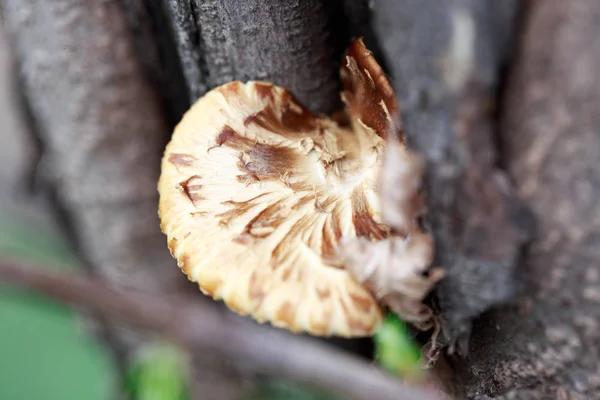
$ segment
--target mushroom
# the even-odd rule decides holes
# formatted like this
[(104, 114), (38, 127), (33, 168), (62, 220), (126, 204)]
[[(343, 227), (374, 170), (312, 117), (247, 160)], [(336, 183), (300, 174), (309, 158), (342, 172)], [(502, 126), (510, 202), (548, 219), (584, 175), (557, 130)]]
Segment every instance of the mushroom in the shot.
[(357, 238), (370, 243), (385, 240), (396, 233), (382, 220), (378, 180), (386, 142), (395, 137), (402, 148), (397, 104), (389, 80), (359, 38), (349, 48), (341, 73), (344, 89), (342, 94), (350, 124), (346, 126), (326, 116), (312, 114), (287, 90), (269, 83), (257, 81), (227, 83), (208, 92), (191, 107), (176, 128), (164, 154), (158, 188), (160, 196), (159, 214), (171, 253), (190, 280), (198, 283), (201, 291), (216, 300), (221, 300), (234, 311), (291, 331), (323, 336), (359, 337), (372, 335), (382, 321), (384, 312), (376, 293), (357, 279), (357, 274), (348, 270), (340, 253), (342, 240)]

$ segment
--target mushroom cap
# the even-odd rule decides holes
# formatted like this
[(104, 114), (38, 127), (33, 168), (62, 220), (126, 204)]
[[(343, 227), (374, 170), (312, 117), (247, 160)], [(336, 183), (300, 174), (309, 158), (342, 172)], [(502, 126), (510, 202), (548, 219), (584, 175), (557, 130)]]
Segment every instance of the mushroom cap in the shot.
[[(382, 309), (370, 291), (355, 280), (339, 261), (338, 246), (342, 238), (363, 237), (375, 242), (389, 236), (390, 228), (382, 223), (377, 185), (377, 180), (387, 131), (393, 126), (389, 109), (395, 107), (393, 93), (378, 65), (363, 65), (372, 57), (361, 41), (356, 41), (350, 49), (342, 70), (343, 94), (352, 127), (344, 127), (328, 117), (312, 114), (285, 89), (266, 82), (230, 82), (214, 89), (198, 100), (183, 117), (165, 150), (158, 187), (160, 196), (159, 209), (162, 230), (166, 235), (171, 253), (190, 280), (198, 283), (201, 291), (216, 300), (221, 300), (234, 311), (291, 331), (323, 336), (355, 337), (372, 335), (382, 321)], [(383, 84), (387, 84), (388, 92), (378, 94)], [(383, 75), (384, 83), (375, 83)]]

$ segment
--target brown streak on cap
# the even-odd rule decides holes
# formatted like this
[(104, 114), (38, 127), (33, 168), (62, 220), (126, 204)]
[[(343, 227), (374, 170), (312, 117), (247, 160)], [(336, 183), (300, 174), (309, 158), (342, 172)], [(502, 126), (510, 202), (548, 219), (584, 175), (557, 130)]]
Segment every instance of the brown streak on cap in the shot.
[(317, 287), (316, 289), (318, 297), (322, 300), (326, 300), (326, 299), (330, 298), (331, 294), (331, 290), (328, 288), (319, 288)]
[[(302, 235), (307, 229), (310, 225), (312, 221), (312, 217), (309, 213), (309, 215), (303, 215), (294, 225), (289, 231), (285, 237), (273, 249), (271, 253), (272, 261), (279, 262), (289, 256), (289, 254), (293, 248), (290, 245), (290, 239), (297, 237), (302, 238)], [(300, 242), (296, 244), (303, 243)]]
[(276, 314), (277, 319), (285, 323), (289, 327), (295, 326), (294, 322), (295, 312), (296, 307), (290, 302), (288, 301), (283, 303), (279, 309)]
[(216, 145), (218, 148), (225, 144), (226, 146), (239, 151), (245, 150), (251, 148), (255, 143), (251, 140), (241, 135), (236, 131), (228, 125), (224, 125), (215, 139)]
[(288, 281), (291, 274), (292, 273), (292, 269), (290, 268), (286, 268), (283, 272), (282, 277), (282, 281)]
[(180, 257), (179, 262), (179, 264), (181, 268), (182, 271), (188, 275), (191, 270), (191, 261), (189, 255), (185, 254), (184, 254)]
[(334, 257), (337, 253), (338, 237), (336, 237), (336, 230), (339, 230), (339, 227), (333, 226), (337, 223), (332, 216), (331, 222), (323, 224), (322, 231), (322, 235), (321, 252), (323, 256), (327, 258)]
[(314, 196), (315, 195), (312, 194), (304, 196), (297, 200), (297, 203), (292, 206), (292, 210), (296, 211), (297, 210), (309, 203), (313, 201), (314, 201)]
[(386, 225), (378, 223), (372, 217), (371, 212), (362, 193), (357, 192), (356, 190), (352, 198), (353, 212), (352, 218), (357, 237), (364, 236), (372, 240), (381, 240), (387, 237), (390, 232), (390, 228)]
[(250, 299), (253, 300), (262, 301), (266, 294), (263, 287), (263, 284), (259, 283), (256, 271), (253, 271), (250, 277), (249, 283), (248, 294)]
[(323, 199), (319, 201), (319, 207), (324, 211), (328, 213), (331, 213), (325, 210), (327, 210), (332, 206), (334, 206), (338, 200), (338, 198), (334, 196), (328, 196)]
[(267, 227), (275, 229), (285, 221), (287, 215), (283, 213), (286, 209), (283, 199), (282, 200), (267, 207), (256, 215), (245, 227), (242, 234), (249, 234), (255, 238), (263, 238), (268, 237), (270, 233), (263, 235), (251, 233), (253, 230)]
[[(296, 98), (288, 90), (284, 89), (280, 93), (281, 100), (278, 102), (271, 101), (260, 111), (247, 116), (244, 121), (245, 126), (254, 123), (263, 128), (277, 133), (288, 138), (294, 138), (308, 132), (313, 132), (319, 129), (319, 119), (314, 116), (308, 109), (298, 102)], [(274, 90), (274, 86), (257, 85), (256, 87), (260, 97), (272, 99)]]
[(221, 203), (221, 204), (226, 205), (237, 206), (245, 204), (250, 204), (256, 205), (260, 203), (256, 201), (258, 200), (265, 196), (269, 195), (271, 193), (262, 193), (260, 194), (255, 196), (247, 200), (243, 201), (238, 201), (228, 200)]
[(315, 332), (315, 334), (320, 335), (325, 335), (327, 331), (327, 326), (325, 322), (323, 321), (316, 321), (311, 320), (309, 323), (309, 328), (310, 326), (311, 331)]
[(243, 124), (243, 125), (247, 127), (249, 124), (253, 122), (256, 117), (259, 113), (260, 112), (256, 112), (249, 115), (244, 119)]
[(177, 246), (178, 241), (177, 238), (173, 237), (168, 242), (168, 246), (170, 253), (172, 257), (175, 257), (175, 250)]
[(245, 201), (236, 201), (230, 200), (220, 203), (231, 207), (229, 210), (215, 215), (216, 218), (220, 218), (219, 224), (222, 226), (228, 225), (232, 220), (245, 214), (261, 203), (258, 200), (264, 196), (268, 195), (270, 193), (263, 193), (256, 196)]
[(247, 186), (253, 183), (255, 183), (260, 182), (260, 181), (257, 176), (248, 174), (244, 174), (246, 175), (237, 175), (236, 177), (236, 181)]
[(232, 239), (232, 242), (243, 245), (248, 246), (254, 243), (254, 238), (249, 234), (242, 234), (238, 236), (237, 236)]
[(256, 83), (255, 88), (256, 91), (259, 96), (262, 100), (266, 100), (270, 102), (273, 102), (274, 96), (274, 91), (275, 89), (273, 85), (269, 83), (263, 82), (259, 82), (261, 83)]
[(351, 329), (362, 335), (367, 335), (370, 331), (370, 325), (360, 320), (349, 316), (348, 318), (348, 322)]
[(349, 307), (343, 298), (340, 303), (345, 312), (347, 317), (348, 325), (354, 330), (358, 332), (362, 332), (364, 333), (369, 331), (369, 326), (359, 319), (354, 317), (350, 312)]
[(354, 293), (350, 293), (349, 295), (356, 308), (363, 311), (363, 312), (367, 313), (371, 310), (372, 304), (372, 303), (371, 299), (369, 299)]
[(347, 104), (348, 110), (352, 117), (360, 119), (365, 124), (375, 130), (379, 136), (386, 140), (389, 133), (395, 134), (401, 141), (403, 137), (399, 108), (394, 91), (385, 73), (376, 61), (361, 39), (353, 41), (346, 54), (346, 62), (342, 66), (340, 73), (342, 84), (344, 88), (342, 95), (343, 100)]
[(170, 153), (169, 158), (168, 156), (168, 161), (174, 165), (179, 166), (190, 166), (196, 159), (195, 157), (190, 154), (182, 153)]
[[(260, 181), (278, 179), (288, 170), (293, 169), (296, 164), (297, 154), (293, 149), (265, 145), (259, 144), (255, 144), (250, 150), (245, 153), (245, 157), (241, 153), (238, 165), (241, 171), (245, 172), (249, 175), (255, 177)], [(247, 162), (242, 159), (247, 157)]]
[(223, 89), (228, 96), (236, 97), (240, 95), (241, 90), (244, 85), (241, 81), (233, 81)]
[(333, 233), (334, 237), (337, 242), (341, 239), (342, 235), (340, 215), (341, 214), (333, 212), (331, 215), (331, 225), (333, 229)]
[(203, 185), (194, 182), (203, 179), (198, 175), (193, 175), (185, 180), (179, 183), (179, 187), (188, 198), (194, 205), (198, 202), (205, 198), (198, 193), (203, 186)]
[(281, 110), (281, 120), (277, 117), (272, 107), (267, 106), (253, 118), (253, 122), (265, 129), (273, 131), (278, 133), (285, 137), (290, 138), (297, 137), (306, 132), (310, 132), (318, 129), (318, 126), (313, 118), (309, 118), (308, 111), (304, 110), (302, 113), (298, 113), (292, 109), (288, 108)]

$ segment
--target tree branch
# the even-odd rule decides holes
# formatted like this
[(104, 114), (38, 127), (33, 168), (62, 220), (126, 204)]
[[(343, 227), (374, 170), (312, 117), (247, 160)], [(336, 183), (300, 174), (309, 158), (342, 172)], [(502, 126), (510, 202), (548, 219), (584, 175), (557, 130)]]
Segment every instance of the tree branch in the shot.
[(332, 347), (261, 326), (248, 324), (229, 313), (224, 313), (202, 302), (191, 302), (184, 296), (158, 296), (154, 293), (131, 290), (124, 292), (109, 287), (99, 281), (46, 271), (36, 265), (23, 265), (19, 262), (5, 260), (0, 262), (0, 281), (23, 287), (75, 306), (88, 308), (116, 319), (123, 320), (136, 327), (155, 331), (172, 339), (189, 349), (193, 355), (201, 356), (207, 352), (214, 352), (229, 359), (239, 359), (250, 361), (250, 366), (260, 373), (311, 384), (359, 399), (402, 400), (434, 399), (433, 395), (397, 381), (378, 368)]

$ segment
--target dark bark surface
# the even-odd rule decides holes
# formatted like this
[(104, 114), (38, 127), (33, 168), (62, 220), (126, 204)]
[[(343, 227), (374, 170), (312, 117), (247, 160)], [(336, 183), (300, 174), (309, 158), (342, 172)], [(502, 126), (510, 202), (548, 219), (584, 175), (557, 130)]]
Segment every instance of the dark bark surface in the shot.
[(330, 112), (340, 104), (336, 81), (339, 62), (334, 59), (333, 39), (327, 28), (328, 16), (322, 2), (318, 0), (288, 0), (273, 2), (268, 5), (259, 0), (240, 1), (230, 0), (195, 0), (181, 1), (169, 0), (168, 5), (172, 18), (178, 49), (192, 101), (199, 97), (208, 89), (233, 80), (266, 80), (289, 89), (312, 110), (319, 112)]
[(600, 399), (599, 342), (600, 300), (598, 260), (600, 256), (600, 205), (598, 193), (600, 186), (600, 145), (599, 141), (600, 89), (597, 73), (600, 62), (600, 39), (597, 32), (600, 21), (600, 3), (594, 0), (556, 1), (533, 1), (527, 15), (520, 48), (507, 89), (503, 107), (501, 132), (503, 161), (514, 178), (520, 195), (532, 207), (537, 219), (536, 239), (532, 244), (523, 267), (523, 287), (517, 307), (500, 311), (487, 316), (477, 324), (471, 353), (466, 362), (468, 387), (472, 396), (505, 394), (505, 398), (534, 399)]
[(434, 1), (425, 3), (414, 0), (381, 0), (375, 2), (373, 24), (385, 53), (402, 109), (409, 143), (425, 155), (428, 162), (428, 189), (430, 224), (436, 239), (437, 261), (448, 272), (437, 291), (443, 330), (453, 349), (455, 341), (464, 354), (467, 350), (472, 319), (488, 309), (511, 300), (515, 289), (515, 270), (520, 252), (528, 233), (526, 210), (522, 207), (506, 175), (498, 167), (494, 136), (494, 111), (501, 67), (506, 60), (518, 6), (515, 1)]

